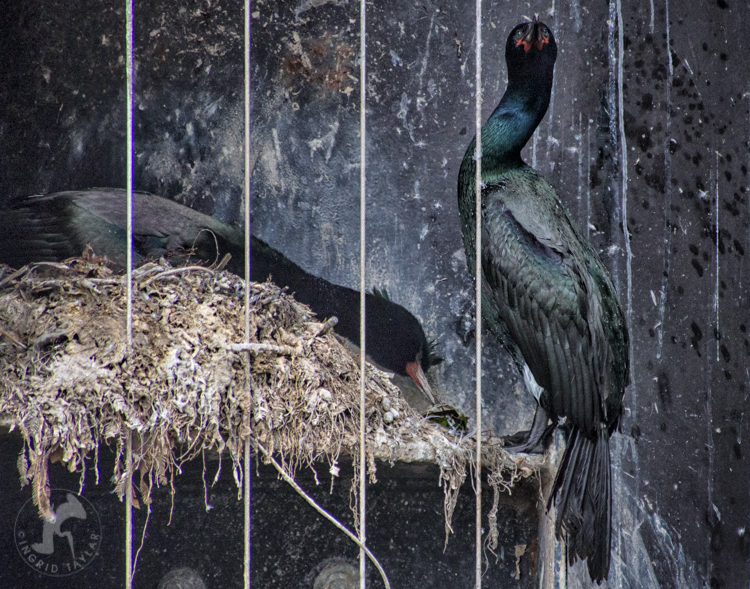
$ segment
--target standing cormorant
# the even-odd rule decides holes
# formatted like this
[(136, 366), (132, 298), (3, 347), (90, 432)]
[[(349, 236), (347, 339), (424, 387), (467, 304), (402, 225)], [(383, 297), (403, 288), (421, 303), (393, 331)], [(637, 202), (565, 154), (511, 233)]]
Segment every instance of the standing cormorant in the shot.
[[(482, 315), (489, 329), (507, 347), (546, 414), (539, 411), (524, 448), (533, 448), (547, 427), (547, 415), (554, 424), (563, 417), (569, 426), (567, 445), (549, 500), (557, 506), (556, 533), (559, 538), (566, 531), (569, 564), (580, 558), (586, 560), (591, 579), (599, 583), (609, 575), (612, 503), (609, 440), (620, 420), (624, 390), (629, 380), (628, 332), (612, 281), (595, 250), (574, 224), (551, 186), (521, 159), (521, 151), (546, 113), (550, 100), (557, 49), (552, 31), (537, 19), (515, 26), (506, 43), (508, 86), (500, 102), (481, 130), (482, 208)], [(475, 139), (469, 146), (462, 161), (458, 182), (458, 201), (467, 263), (472, 275), (475, 270)]]

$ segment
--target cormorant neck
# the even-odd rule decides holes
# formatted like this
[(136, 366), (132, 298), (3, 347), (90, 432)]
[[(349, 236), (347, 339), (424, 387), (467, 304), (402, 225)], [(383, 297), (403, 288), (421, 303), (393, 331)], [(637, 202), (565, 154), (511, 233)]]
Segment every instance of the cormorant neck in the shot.
[(537, 86), (511, 82), (497, 107), (482, 128), (482, 137), (483, 167), (489, 168), (493, 166), (516, 165), (522, 164), (521, 151), (528, 141), (546, 113), (550, 101), (551, 85), (545, 88)]

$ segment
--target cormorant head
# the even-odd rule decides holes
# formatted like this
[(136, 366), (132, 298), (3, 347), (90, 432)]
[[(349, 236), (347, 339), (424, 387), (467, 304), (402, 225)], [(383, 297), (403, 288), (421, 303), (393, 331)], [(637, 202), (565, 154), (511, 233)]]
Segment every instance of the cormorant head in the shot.
[(442, 362), (441, 358), (434, 353), (435, 342), (429, 342), (418, 319), (403, 307), (393, 302), (385, 289), (374, 288), (367, 301), (367, 351), (372, 360), (384, 367), (388, 367), (401, 376), (409, 376), (420, 390), (433, 404), (437, 402), (425, 375), (431, 367)]
[(535, 86), (551, 86), (554, 66), (557, 54), (557, 47), (552, 31), (535, 16), (532, 21), (519, 24), (511, 31), (506, 44), (506, 60), (508, 68), (509, 85), (516, 83), (531, 84)]

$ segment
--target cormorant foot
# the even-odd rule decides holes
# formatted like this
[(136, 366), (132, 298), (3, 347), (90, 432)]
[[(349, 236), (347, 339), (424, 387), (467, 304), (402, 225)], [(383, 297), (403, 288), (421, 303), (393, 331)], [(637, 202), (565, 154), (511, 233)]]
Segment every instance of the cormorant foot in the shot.
[(513, 453), (544, 454), (551, 442), (553, 433), (557, 426), (557, 419), (553, 418), (550, 424), (550, 419), (544, 410), (539, 405), (537, 407), (531, 429), (526, 431), (522, 431), (504, 438), (504, 446), (507, 451)]
[(523, 431), (504, 438), (504, 449), (510, 453), (544, 454), (551, 443), (552, 435), (556, 426), (551, 425), (536, 439), (531, 439), (531, 430)]

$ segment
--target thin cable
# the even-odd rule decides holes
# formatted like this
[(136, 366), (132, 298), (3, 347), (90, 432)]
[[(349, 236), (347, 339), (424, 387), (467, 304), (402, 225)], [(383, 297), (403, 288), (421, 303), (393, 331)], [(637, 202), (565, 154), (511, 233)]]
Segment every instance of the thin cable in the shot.
[[(243, 495), (244, 503), (244, 576), (244, 589), (250, 589), (251, 585), (251, 520), (250, 499), (251, 485), (250, 487), (251, 467), (250, 437), (249, 432), (245, 440), (244, 457), (244, 471), (243, 475), (244, 481)], [(248, 365), (250, 361), (250, 354), (248, 354)], [(249, 412), (248, 413), (248, 423), (250, 423)]]
[(132, 514), (133, 497), (132, 496), (132, 470), (133, 466), (132, 455), (132, 432), (128, 431), (126, 438), (126, 465), (125, 480), (126, 488), (125, 490), (126, 500), (126, 562), (125, 585), (126, 589), (132, 589), (133, 572), (132, 547), (132, 531), (133, 527)]
[[(244, 47), (244, 87), (245, 95), (244, 192), (245, 266), (245, 343), (250, 343), (250, 284), (251, 268), (250, 243), (251, 181), (250, 177), (251, 167), (251, 67), (250, 59), (251, 23), (251, 0), (245, 0)], [(250, 365), (251, 357), (248, 352), (246, 367), (246, 381), (248, 385), (249, 402), (246, 414), (247, 424), (247, 435), (245, 439), (244, 456), (243, 491), (244, 513), (244, 589), (250, 589), (251, 585), (251, 470), (250, 432), (252, 425), (252, 392), (250, 388)]]
[[(126, 238), (127, 294), (127, 316), (126, 321), (127, 343), (127, 356), (129, 357), (132, 351), (133, 281), (132, 239), (133, 231), (132, 221), (133, 213), (133, 97), (133, 0), (126, 0), (126, 94), (127, 98), (126, 115), (126, 183), (127, 196), (126, 211), (127, 234)], [(133, 573), (132, 544), (133, 527), (132, 518), (133, 499), (132, 494), (132, 471), (133, 467), (132, 452), (132, 431), (127, 433), (126, 452), (126, 555), (126, 573), (125, 585), (126, 589), (131, 589)]]
[(126, 0), (126, 94), (127, 98), (126, 113), (126, 192), (127, 196), (126, 213), (127, 234), (126, 239), (127, 293), (127, 342), (128, 354), (132, 348), (132, 300), (133, 296), (132, 283), (132, 271), (133, 267), (132, 252), (133, 240), (132, 236), (133, 232), (132, 218), (133, 214), (133, 86), (133, 0)]
[(381, 575), (381, 578), (386, 589), (391, 589), (389, 581), (385, 572), (378, 560), (366, 546), (333, 516), (324, 509), (309, 496), (284, 469), (260, 443), (257, 443), (258, 448), (277, 470), (282, 479), (286, 482), (310, 505), (337, 528), (340, 530), (363, 550)]
[(482, 156), (481, 139), (482, 116), (481, 57), (482, 40), (481, 36), (482, 22), (482, 0), (476, 0), (475, 6), (476, 16), (476, 33), (475, 114), (476, 139), (475, 148), (475, 256), (476, 342), (476, 386), (475, 393), (476, 407), (476, 442), (475, 491), (476, 495), (475, 548), (475, 588), (481, 589), (482, 565), (482, 474), (481, 465), (482, 443), (482, 304), (481, 296), (482, 288), (482, 266), (481, 262), (482, 240), (482, 189), (481, 160)]
[(366, 191), (366, 47), (366, 0), (360, 0), (360, 376), (360, 415), (359, 492), (359, 539), (361, 544), (360, 551), (360, 588), (365, 589), (366, 585), (365, 569), (366, 565), (366, 555), (364, 547), (366, 543), (366, 462), (365, 439), (365, 376), (366, 343), (365, 288), (366, 262), (365, 253), (366, 221), (365, 217)]
[(250, 24), (251, 20), (251, 0), (245, 0), (245, 21), (244, 36), (245, 40), (244, 47), (245, 56), (244, 65), (245, 120), (244, 155), (244, 216), (245, 238), (245, 287), (245, 342), (250, 343), (249, 325), (250, 321), (250, 290), (249, 286), (251, 271), (250, 244), (251, 216), (251, 202), (250, 198), (251, 184), (251, 72), (250, 50), (251, 30)]

